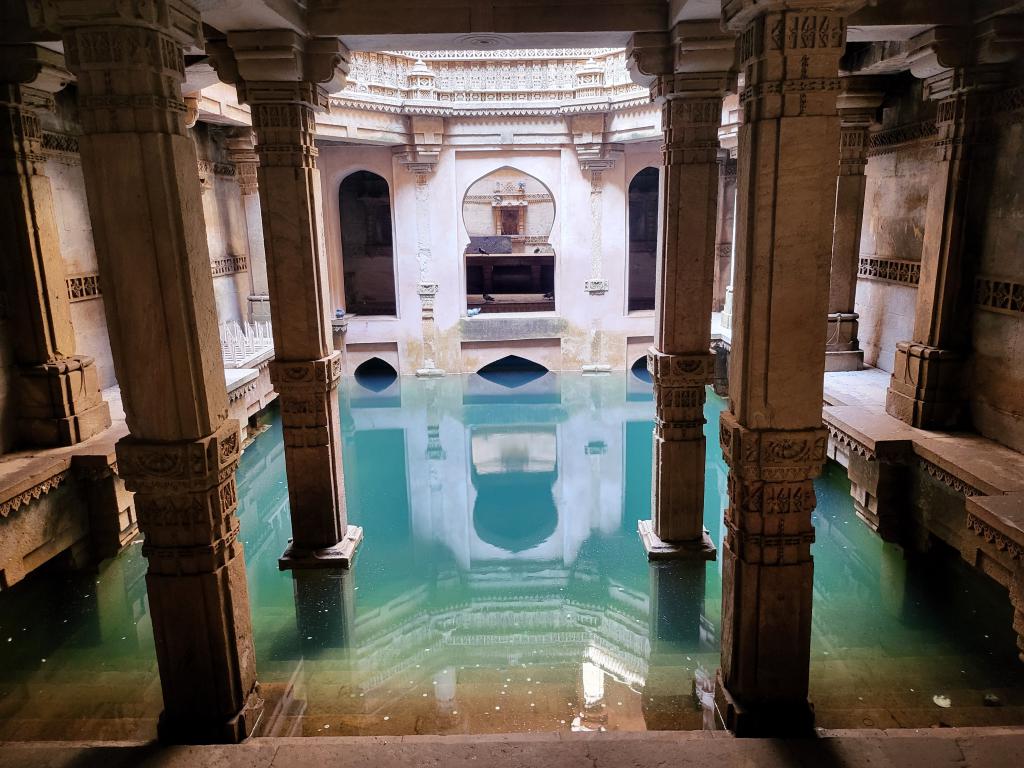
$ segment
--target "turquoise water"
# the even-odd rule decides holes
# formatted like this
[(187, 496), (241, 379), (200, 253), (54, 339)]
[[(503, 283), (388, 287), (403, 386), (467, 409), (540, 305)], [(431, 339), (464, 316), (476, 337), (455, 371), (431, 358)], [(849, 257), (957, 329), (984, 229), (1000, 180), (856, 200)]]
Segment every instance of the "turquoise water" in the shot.
[[(365, 529), (354, 572), (343, 575), (281, 573), (276, 564), (290, 534), (283, 453), (278, 418), (245, 449), (239, 475), (240, 516), (246, 552), (259, 675), (267, 706), (260, 733), (322, 735), (588, 730), (697, 729), (713, 725), (706, 703), (719, 658), (720, 564), (651, 567), (636, 534), (636, 520), (650, 516), (651, 386), (626, 373), (594, 377), (548, 374), (510, 388), (475, 376), (423, 381), (406, 378), (381, 390), (346, 381), (342, 395), (346, 486), (350, 519)], [(844, 471), (832, 465), (816, 484), (818, 496), (811, 695), (822, 727), (879, 727), (1021, 723), (1024, 719), (1024, 665), (1017, 662), (1008, 601), (998, 588), (950, 557), (910, 560), (878, 540), (854, 515)], [(161, 705), (139, 546), (134, 545), (93, 574), (68, 575), (52, 568), (0, 595), (0, 739), (151, 738)], [(720, 546), (727, 474), (716, 442), (721, 399), (709, 394), (706, 526)], [(985, 693), (997, 694), (1003, 707), (982, 707)], [(938, 706), (935, 696), (949, 697), (951, 707)]]

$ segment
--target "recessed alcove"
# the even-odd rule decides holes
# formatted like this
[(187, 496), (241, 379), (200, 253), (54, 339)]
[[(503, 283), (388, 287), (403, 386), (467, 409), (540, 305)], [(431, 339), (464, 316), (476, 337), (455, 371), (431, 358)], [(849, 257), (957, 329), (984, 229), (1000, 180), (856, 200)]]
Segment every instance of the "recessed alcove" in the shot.
[(390, 364), (378, 357), (372, 357), (361, 364), (354, 370), (354, 378), (361, 386), (374, 392), (382, 392), (393, 384), (397, 379), (398, 373)]
[(519, 387), (541, 378), (549, 372), (544, 366), (517, 355), (508, 355), (481, 368), (476, 374), (492, 382), (511, 389)]

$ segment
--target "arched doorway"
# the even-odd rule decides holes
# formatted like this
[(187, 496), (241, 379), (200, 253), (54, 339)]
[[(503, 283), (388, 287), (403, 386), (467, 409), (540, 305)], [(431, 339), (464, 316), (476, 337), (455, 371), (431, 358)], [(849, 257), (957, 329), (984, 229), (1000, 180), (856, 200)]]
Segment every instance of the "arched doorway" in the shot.
[(655, 301), (659, 196), (659, 169), (652, 167), (647, 167), (637, 173), (631, 181), (628, 191), (628, 311), (654, 310)]
[(373, 315), (396, 315), (394, 257), (390, 193), (387, 181), (377, 174), (367, 171), (358, 171), (347, 176), (341, 183), (339, 200), (346, 311), (350, 314)]

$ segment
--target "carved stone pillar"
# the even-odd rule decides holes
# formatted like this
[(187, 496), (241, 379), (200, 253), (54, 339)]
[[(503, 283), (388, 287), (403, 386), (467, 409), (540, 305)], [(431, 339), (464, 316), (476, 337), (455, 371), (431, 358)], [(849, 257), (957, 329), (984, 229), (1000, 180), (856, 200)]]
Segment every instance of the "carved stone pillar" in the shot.
[(845, 46), (845, 3), (838, 0), (794, 11), (786, 0), (735, 0), (726, 5), (728, 27), (739, 32), (737, 60), (744, 69), (743, 118), (740, 128), (734, 319), (730, 367), (730, 410), (722, 414), (720, 433), (723, 454), (730, 468), (723, 548), (722, 663), (717, 703), (728, 727), (738, 735), (778, 735), (810, 732), (814, 717), (807, 701), (813, 576), (812, 558), (814, 490), (812, 481), (824, 463), (827, 439), (821, 423), (828, 279), (839, 134), (836, 98), (839, 90), (838, 63)]
[(715, 247), (715, 275), (713, 301), (713, 311), (722, 312), (725, 308), (726, 291), (731, 286), (733, 245), (736, 193), (737, 167), (736, 158), (723, 149), (720, 153), (717, 216)]
[(33, 45), (0, 46), (0, 241), (4, 242), (3, 274), (11, 307), (14, 350), (19, 367), (16, 385), (20, 439), (32, 446), (68, 446), (87, 439), (110, 425), (109, 406), (102, 398), (93, 358), (75, 354), (75, 336), (71, 321), (69, 297), (49, 179), (46, 175), (37, 110), (53, 109), (53, 94), (71, 80), (61, 54)]
[(703, 410), (706, 386), (714, 379), (714, 356), (709, 352), (718, 192), (718, 131), (721, 121), (722, 99), (728, 86), (733, 58), (733, 37), (723, 35), (717, 21), (679, 24), (670, 35), (651, 33), (634, 35), (627, 53), (636, 69), (651, 82), (652, 97), (661, 101), (665, 139), (662, 175), (662, 249), (657, 268), (655, 345), (648, 351), (648, 367), (653, 377), (656, 408), (653, 455), (652, 521), (640, 521), (640, 534), (650, 558), (687, 556), (714, 559), (715, 549), (703, 525), (706, 448)]
[(266, 256), (259, 196), (258, 173), (258, 162), (251, 130), (243, 128), (227, 139), (228, 157), (234, 163), (245, 214), (249, 261), (250, 293), (248, 297), (249, 320), (253, 322), (266, 322), (271, 320)]
[(434, 264), (432, 250), (431, 209), (431, 179), (439, 157), (444, 127), (443, 118), (414, 116), (410, 118), (410, 132), (414, 138), (415, 144), (407, 148), (398, 155), (399, 162), (415, 177), (415, 203), (418, 276), (417, 293), (421, 302), (421, 322), (423, 345), (423, 358), (416, 370), (416, 376), (429, 378), (444, 376), (445, 372), (437, 366), (437, 331), (434, 309), (439, 286), (434, 277)]
[(835, 218), (831, 260), (826, 351), (826, 371), (842, 371), (859, 370), (863, 365), (863, 353), (858, 342), (858, 316), (855, 311), (855, 302), (866, 184), (865, 173), (870, 125), (875, 121), (875, 113), (883, 98), (883, 93), (856, 90), (857, 83), (848, 78), (844, 83), (845, 91), (839, 96), (838, 105), (841, 120), (839, 173), (836, 188)]
[(327, 108), (327, 89), (341, 87), (347, 67), (346, 51), (337, 38), (306, 39), (288, 30), (230, 33), (226, 43), (210, 43), (208, 47), (222, 80), (236, 84), (240, 102), (250, 104), (259, 162), (258, 181), (267, 263), (275, 353), (270, 372), (281, 406), (293, 541), (279, 562), (281, 568), (350, 567), (363, 530), (347, 523), (341, 451), (338, 386), (341, 370), (341, 353), (334, 350), (330, 321), (327, 261), (323, 233), (320, 175), (316, 165), (315, 112)]
[[(886, 413), (918, 428), (933, 429), (956, 427), (963, 419), (965, 350), (971, 294), (966, 287), (966, 225), (969, 194), (972, 144), (977, 140), (981, 102), (996, 73), (982, 68), (943, 69), (938, 65), (936, 74), (925, 79), (926, 96), (938, 101), (937, 117), (936, 162), (929, 190), (922, 249), (921, 276), (917, 291), (913, 339), (897, 343), (892, 376), (886, 399)], [(959, 56), (954, 43), (950, 55)], [(944, 52), (937, 48), (935, 55), (941, 58)]]
[(183, 47), (203, 43), (199, 13), (182, 0), (133, 5), (113, 2), (55, 2), (69, 65), (77, 76), (82, 134), (80, 148), (92, 226), (104, 287), (104, 302), (114, 362), (131, 435), (117, 443), (119, 472), (134, 494), (139, 526), (145, 537), (143, 552), (148, 560), (147, 588), (164, 703), (158, 731), (163, 740), (186, 742), (236, 742), (249, 735), (262, 709), (256, 678), (244, 560), (238, 528), (235, 471), (240, 453), (239, 423), (226, 419), (227, 403), (195, 148), (184, 125), (185, 109), (180, 88), (183, 77)]

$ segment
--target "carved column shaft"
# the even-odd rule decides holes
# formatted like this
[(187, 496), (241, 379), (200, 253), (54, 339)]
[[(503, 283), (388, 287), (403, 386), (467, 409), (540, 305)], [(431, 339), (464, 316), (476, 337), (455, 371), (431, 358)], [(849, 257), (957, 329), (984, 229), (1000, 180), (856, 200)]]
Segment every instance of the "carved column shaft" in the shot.
[(131, 435), (117, 443), (120, 474), (133, 492), (148, 565), (147, 585), (164, 702), (159, 728), (162, 739), (187, 742), (238, 741), (250, 734), (263, 705), (258, 692), (242, 546), (237, 537), (235, 470), (241, 449), (238, 422), (226, 419), (227, 403), (194, 142), (187, 136), (180, 85), (183, 78), (183, 47), (202, 40), (198, 13), (181, 0), (167, 0), (138, 10), (119, 4), (94, 4), (84, 13), (78, 3), (58, 4), (69, 65), (78, 76), (80, 114), (84, 130), (80, 146), (92, 227), (103, 280), (108, 332)]
[(276, 358), (269, 368), (281, 407), (293, 541), (279, 563), (282, 568), (349, 567), (362, 532), (347, 522), (341, 451), (339, 389), (341, 354), (334, 350), (329, 311), (330, 296), (315, 131), (315, 112), (327, 108), (327, 89), (320, 83), (343, 83), (346, 51), (337, 39), (307, 39), (287, 30), (230, 33), (226, 42), (208, 45), (222, 79), (236, 84), (240, 101), (250, 105), (259, 161), (258, 178)]
[(732, 272), (733, 231), (734, 229), (737, 161), (729, 156), (727, 151), (721, 150), (719, 161), (719, 173), (716, 234), (715, 244), (713, 310), (720, 312), (724, 310), (726, 291), (731, 284)]
[(722, 662), (720, 704), (730, 729), (741, 735), (807, 732), (814, 721), (807, 702), (813, 577), (811, 513), (815, 505), (813, 482), (825, 458), (826, 433), (820, 426), (833, 209), (839, 149), (838, 62), (845, 46), (845, 19), (833, 8), (788, 11), (785, 3), (733, 4), (728, 25), (740, 31), (737, 58), (744, 68), (743, 119), (739, 132), (739, 167), (733, 336), (730, 366), (730, 411), (722, 414), (720, 435), (724, 457), (730, 468), (723, 554)]
[(703, 526), (706, 447), (703, 410), (706, 386), (714, 380), (714, 358), (709, 350), (716, 244), (719, 167), (718, 162), (722, 101), (729, 82), (732, 57), (732, 36), (723, 36), (717, 22), (694, 22), (677, 25), (666, 38), (667, 48), (650, 47), (645, 58), (644, 36), (636, 35), (630, 51), (642, 70), (657, 74), (651, 88), (653, 98), (661, 101), (664, 136), (661, 201), (663, 206), (661, 245), (657, 269), (655, 345), (648, 351), (648, 366), (653, 378), (656, 410), (653, 443), (652, 521), (639, 524), (649, 557), (692, 556), (714, 559), (715, 549)]
[(252, 131), (245, 127), (227, 141), (229, 159), (234, 163), (245, 215), (249, 261), (250, 294), (248, 298), (250, 321), (270, 321), (269, 290), (261, 211), (258, 193), (258, 159), (253, 143)]
[(965, 287), (965, 234), (970, 185), (971, 145), (977, 140), (980, 108), (987, 83), (974, 70), (956, 69), (939, 75), (926, 82), (926, 89), (939, 100), (936, 121), (938, 136), (935, 144), (936, 160), (926, 209), (920, 280), (917, 292), (913, 339), (897, 343), (893, 372), (886, 400), (886, 409), (889, 414), (918, 428), (931, 429), (956, 426), (962, 418), (964, 349), (969, 297)]
[(71, 445), (88, 438), (110, 425), (109, 407), (100, 394), (97, 374), (92, 358), (77, 355), (65, 271), (49, 179), (46, 175), (38, 110), (53, 110), (53, 96), (71, 77), (60, 54), (34, 45), (0, 46), (0, 238), (6, 245), (2, 267), (16, 330), (11, 339), (20, 368), (17, 382), (19, 425), (22, 438), (30, 445)]

